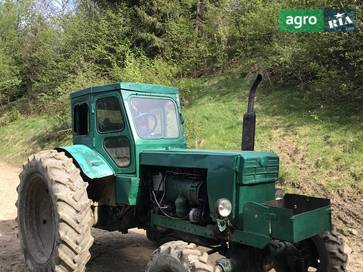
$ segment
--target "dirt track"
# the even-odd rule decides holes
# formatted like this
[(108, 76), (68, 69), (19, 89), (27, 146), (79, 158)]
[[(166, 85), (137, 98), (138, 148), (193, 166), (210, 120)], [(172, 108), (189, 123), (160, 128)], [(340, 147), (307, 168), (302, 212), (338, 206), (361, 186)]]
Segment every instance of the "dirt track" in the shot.
[[(96, 271), (109, 272), (113, 271), (142, 272), (154, 248), (153, 244), (147, 240), (143, 231), (139, 230), (131, 230), (129, 234), (125, 235), (115, 232), (107, 232), (95, 229), (93, 233), (95, 237), (95, 242), (91, 250), (92, 257), (87, 267), (87, 271), (96, 272)], [(19, 243), (17, 239), (17, 230), (14, 218), (16, 217), (16, 210), (14, 204), (16, 200), (16, 187), (18, 183), (18, 174), (20, 169), (0, 161), (0, 258), (0, 272), (15, 271), (25, 271), (24, 260), (22, 256)], [(363, 263), (363, 249), (361, 245), (353, 242), (349, 244), (348, 249), (350, 260), (348, 272), (358, 272), (362, 271)]]

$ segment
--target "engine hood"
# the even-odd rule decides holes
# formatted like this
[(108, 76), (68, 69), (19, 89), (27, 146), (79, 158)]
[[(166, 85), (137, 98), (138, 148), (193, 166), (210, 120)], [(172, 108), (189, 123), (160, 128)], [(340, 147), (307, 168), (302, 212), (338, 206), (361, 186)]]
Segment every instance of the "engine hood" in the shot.
[(140, 155), (140, 165), (149, 165), (171, 167), (194, 168), (202, 168), (208, 170), (208, 175), (212, 174), (220, 176), (221, 175), (216, 173), (224, 173), (228, 175), (223, 177), (224, 182), (228, 176), (234, 175), (237, 183), (248, 185), (253, 184), (274, 182), (278, 179), (279, 163), (279, 158), (275, 153), (269, 152), (243, 151), (222, 151), (208, 150), (186, 149), (171, 149), (169, 150), (145, 150)]

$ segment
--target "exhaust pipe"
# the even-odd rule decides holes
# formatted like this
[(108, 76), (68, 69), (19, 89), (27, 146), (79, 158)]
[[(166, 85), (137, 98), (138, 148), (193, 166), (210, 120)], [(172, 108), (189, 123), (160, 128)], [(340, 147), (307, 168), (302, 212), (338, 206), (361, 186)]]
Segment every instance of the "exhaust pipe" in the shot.
[(247, 112), (244, 114), (243, 119), (243, 124), (242, 139), (241, 150), (249, 151), (253, 151), (254, 149), (255, 135), (256, 115), (254, 111), (254, 104), (256, 93), (257, 88), (260, 83), (262, 80), (262, 75), (258, 74), (250, 90), (248, 100)]

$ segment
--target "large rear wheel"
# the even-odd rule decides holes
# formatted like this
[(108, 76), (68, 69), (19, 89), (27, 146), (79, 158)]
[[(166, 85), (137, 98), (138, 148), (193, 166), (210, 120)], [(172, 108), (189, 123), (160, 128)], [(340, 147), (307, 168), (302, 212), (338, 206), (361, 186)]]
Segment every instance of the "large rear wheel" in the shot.
[(50, 151), (43, 151), (29, 158), (20, 175), (20, 184), (18, 188), (18, 198), (17, 205), (19, 236), (27, 268), (31, 271), (47, 271), (75, 272), (85, 271), (85, 267), (90, 257), (89, 250), (93, 242), (91, 233), (92, 221), (91, 204), (86, 191), (87, 183), (82, 180), (79, 169), (75, 167), (72, 160), (63, 153), (52, 150)]

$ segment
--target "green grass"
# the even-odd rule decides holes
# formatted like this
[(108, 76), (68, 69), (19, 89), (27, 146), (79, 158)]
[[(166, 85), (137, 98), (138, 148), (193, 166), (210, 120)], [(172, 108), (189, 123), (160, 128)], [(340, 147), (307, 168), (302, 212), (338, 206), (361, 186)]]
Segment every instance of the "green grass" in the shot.
[(67, 129), (67, 122), (56, 117), (42, 116), (34, 116), (24, 119), (17, 120), (5, 126), (0, 127), (0, 134), (3, 140), (0, 146), (0, 158), (17, 164), (21, 163), (30, 155), (43, 149), (47, 149), (62, 145), (71, 143), (71, 135)]
[[(281, 181), (283, 186), (294, 188), (299, 184), (309, 181), (317, 182), (334, 191), (348, 186), (358, 189), (361, 193), (363, 189), (363, 116), (357, 107), (344, 105), (329, 106), (320, 104), (309, 98), (305, 97), (297, 88), (270, 88), (266, 82), (264, 86), (257, 91), (256, 109), (257, 117), (256, 140), (256, 150), (266, 150), (275, 151), (281, 158)], [(189, 146), (193, 148), (226, 149), (233, 150), (239, 149), (241, 141), (242, 116), (246, 109), (246, 104), (249, 86), (248, 82), (235, 73), (231, 73), (218, 76), (205, 77), (198, 79), (188, 79), (180, 81), (181, 92), (186, 123), (186, 133)], [(40, 150), (70, 143), (71, 139), (70, 133), (66, 130), (69, 125), (69, 117), (65, 118), (61, 117), (35, 116), (15, 121), (7, 125), (0, 126), (0, 134), (4, 142), (0, 146), (0, 158), (17, 163), (21, 162), (29, 155)]]
[[(329, 189), (335, 190), (350, 186), (363, 190), (363, 116), (359, 110), (359, 106), (349, 105), (324, 105), (304, 96), (298, 89), (290, 88), (272, 88), (266, 85), (257, 91), (257, 97), (255, 106), (257, 117), (255, 150), (266, 150), (275, 151), (281, 158), (281, 180), (285, 186), (298, 184), (307, 180), (322, 183)], [(249, 84), (238, 75), (233, 73), (220, 76), (207, 77), (196, 80), (186, 80), (182, 82), (185, 108), (184, 109), (188, 142), (190, 147), (218, 149), (239, 149), (241, 141), (242, 121), (242, 116), (246, 109)]]

